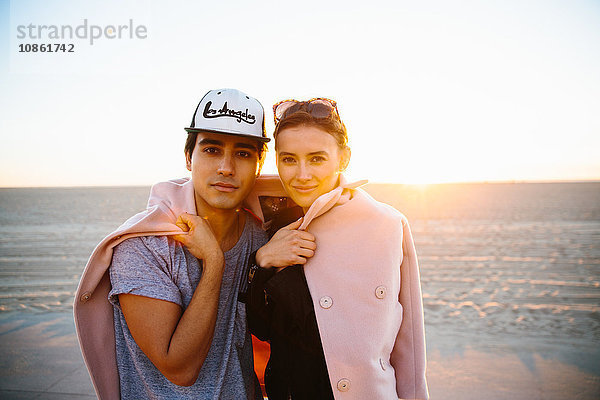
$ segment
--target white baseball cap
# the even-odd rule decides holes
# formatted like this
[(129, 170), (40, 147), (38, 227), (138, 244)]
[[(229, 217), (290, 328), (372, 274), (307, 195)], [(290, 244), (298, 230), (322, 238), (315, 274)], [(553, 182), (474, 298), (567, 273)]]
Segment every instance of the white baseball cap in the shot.
[(207, 92), (200, 101), (195, 111), (190, 127), (184, 129), (188, 132), (200, 132), (205, 131), (251, 138), (264, 142), (271, 141), (266, 136), (264, 124), (264, 109), (259, 101), (235, 89), (218, 89)]

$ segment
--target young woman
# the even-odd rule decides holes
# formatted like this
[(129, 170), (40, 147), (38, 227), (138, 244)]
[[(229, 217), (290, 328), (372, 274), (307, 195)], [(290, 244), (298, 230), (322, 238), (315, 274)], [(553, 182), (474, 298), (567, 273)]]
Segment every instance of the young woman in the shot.
[(296, 206), (289, 208), (286, 199), (278, 198), (272, 207), (277, 210), (272, 218), (271, 240), (256, 252), (249, 274), (250, 289), (247, 303), (249, 328), (259, 339), (271, 342), (271, 355), (265, 373), (265, 385), (270, 400), (286, 399), (411, 399), (428, 397), (425, 373), (425, 344), (422, 303), (417, 259), (409, 226), (405, 217), (390, 206), (376, 201), (357, 186), (365, 182), (349, 184), (341, 174), (350, 160), (347, 133), (334, 101), (320, 98), (307, 101), (288, 100), (274, 105), (276, 127), (274, 133), (278, 170), (283, 187)]

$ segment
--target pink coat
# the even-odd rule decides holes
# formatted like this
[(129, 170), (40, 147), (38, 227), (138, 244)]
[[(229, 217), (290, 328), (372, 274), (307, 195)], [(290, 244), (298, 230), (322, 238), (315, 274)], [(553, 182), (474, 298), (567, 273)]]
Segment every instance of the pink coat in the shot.
[(308, 210), (300, 228), (309, 231), (316, 237), (317, 249), (314, 256), (308, 260), (304, 267), (306, 278), (312, 297), (330, 380), (335, 399), (427, 399), (428, 393), (425, 373), (426, 362), (424, 324), (418, 263), (411, 233), (406, 217), (388, 205), (376, 201), (360, 189), (355, 189), (358, 184), (348, 184), (343, 180), (341, 186), (318, 198)]

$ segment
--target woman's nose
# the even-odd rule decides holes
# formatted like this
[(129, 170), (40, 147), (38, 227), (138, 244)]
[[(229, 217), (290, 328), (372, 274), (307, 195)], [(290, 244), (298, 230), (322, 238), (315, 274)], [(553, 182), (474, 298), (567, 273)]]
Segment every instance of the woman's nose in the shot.
[(298, 172), (297, 179), (303, 181), (307, 181), (311, 179), (311, 176), (310, 171), (308, 167), (305, 163), (300, 163), (299, 166)]

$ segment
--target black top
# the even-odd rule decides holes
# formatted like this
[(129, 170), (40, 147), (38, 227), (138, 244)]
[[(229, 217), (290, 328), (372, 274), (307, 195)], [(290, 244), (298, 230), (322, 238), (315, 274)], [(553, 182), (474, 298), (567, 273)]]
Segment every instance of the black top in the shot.
[[(275, 268), (265, 269), (256, 266), (255, 253), (250, 258), (249, 288), (246, 299), (248, 321), (250, 332), (261, 340), (270, 342), (271, 354), (265, 372), (265, 387), (269, 400), (297, 400), (334, 399), (331, 387), (312, 300), (302, 265), (290, 266), (276, 273)], [(270, 236), (283, 227), (303, 216), (300, 206), (289, 209), (284, 209), (274, 216), (269, 231)]]

